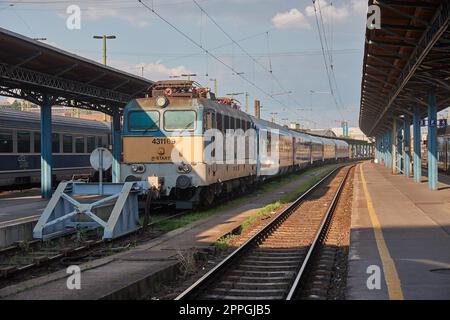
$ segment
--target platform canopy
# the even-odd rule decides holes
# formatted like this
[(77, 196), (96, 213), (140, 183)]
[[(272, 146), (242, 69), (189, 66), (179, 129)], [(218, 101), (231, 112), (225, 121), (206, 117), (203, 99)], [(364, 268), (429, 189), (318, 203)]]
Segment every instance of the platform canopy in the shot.
[(450, 99), (450, 1), (434, 0), (419, 1), (409, 0), (396, 1), (390, 0), (370, 0), (369, 5), (377, 5), (381, 10), (381, 29), (367, 29), (366, 33), (362, 83), (361, 88), (361, 103), (359, 123), (362, 130), (367, 136), (377, 136), (384, 132), (392, 123), (393, 117), (406, 114), (411, 114), (411, 107), (416, 106), (421, 107), (421, 115), (425, 118), (427, 111), (428, 97), (431, 93), (437, 96), (438, 111), (448, 107)]
[(111, 114), (116, 107), (120, 110), (131, 98), (142, 97), (153, 82), (147, 79), (106, 66), (96, 62), (7, 30), (0, 28), (0, 95), (9, 96), (28, 100), (40, 105), (42, 104), (44, 94), (50, 97), (52, 104), (95, 110)]

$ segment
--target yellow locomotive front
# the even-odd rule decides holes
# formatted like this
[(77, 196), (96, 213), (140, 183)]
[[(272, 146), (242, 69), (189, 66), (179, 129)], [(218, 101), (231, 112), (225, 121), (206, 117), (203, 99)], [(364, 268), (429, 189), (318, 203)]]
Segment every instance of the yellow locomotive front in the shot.
[(204, 130), (203, 109), (199, 99), (206, 99), (207, 90), (194, 88), (192, 81), (159, 81), (153, 86), (150, 95), (145, 98), (132, 100), (124, 109), (123, 132), (123, 159), (121, 165), (121, 175), (122, 181), (147, 180), (157, 192), (162, 200), (175, 202), (178, 208), (189, 208), (200, 200), (201, 187), (208, 184), (207, 169), (204, 159), (204, 147), (203, 134)]

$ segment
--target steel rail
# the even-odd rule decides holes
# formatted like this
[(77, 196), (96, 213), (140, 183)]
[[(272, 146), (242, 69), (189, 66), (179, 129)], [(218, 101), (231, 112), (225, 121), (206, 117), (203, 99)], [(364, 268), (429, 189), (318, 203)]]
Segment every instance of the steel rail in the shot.
[(302, 261), (301, 266), (285, 300), (291, 300), (295, 297), (298, 292), (302, 279), (314, 253), (318, 246), (320, 240), (325, 234), (328, 229), (328, 226), (337, 205), (339, 199), (348, 177), (351, 170), (354, 166), (351, 166), (347, 171), (339, 186), (337, 191), (323, 219), (320, 227), (312, 243), (304, 260)]
[[(209, 285), (213, 283), (232, 265), (247, 252), (263, 241), (269, 235), (274, 231), (298, 208), (300, 204), (331, 176), (340, 169), (342, 168), (342, 166), (334, 169), (300, 196), (289, 206), (281, 212), (268, 224), (261, 230), (254, 235), (211, 270), (203, 276), (183, 292), (174, 299), (177, 300), (190, 300), (194, 299), (203, 293)], [(298, 285), (298, 281), (295, 281), (294, 285)], [(343, 180), (348, 176), (348, 171), (346, 176)], [(341, 183), (340, 188), (344, 185)], [(336, 196), (335, 194), (334, 200), (336, 200)]]
[[(57, 262), (63, 258), (78, 255), (82, 252), (92, 249), (100, 248), (103, 246), (116, 243), (132, 236), (138, 235), (145, 229), (155, 225), (161, 222), (167, 221), (187, 214), (191, 212), (190, 210), (185, 210), (150, 223), (145, 226), (141, 226), (137, 229), (113, 239), (108, 239), (88, 240), (75, 247), (61, 251), (53, 255), (43, 256), (26, 265), (18, 266), (12, 265), (8, 267), (0, 267), (0, 280), (8, 279), (21, 273), (42, 266)], [(2, 249), (0, 249), (0, 257), (13, 256), (27, 251), (27, 249), (22, 247), (20, 243)], [(39, 246), (45, 243), (41, 240), (33, 240), (26, 244), (28, 248), (39, 249)], [(55, 241), (58, 239), (73, 235), (73, 232), (54, 239), (51, 241)]]

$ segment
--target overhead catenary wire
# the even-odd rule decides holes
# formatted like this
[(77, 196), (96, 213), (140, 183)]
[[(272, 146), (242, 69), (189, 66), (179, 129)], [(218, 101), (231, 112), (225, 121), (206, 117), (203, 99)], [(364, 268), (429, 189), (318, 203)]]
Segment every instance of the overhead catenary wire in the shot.
[[(183, 58), (187, 58), (196, 56), (199, 53), (193, 53), (189, 54), (185, 54), (179, 57), (169, 59), (161, 60), (161, 64), (163, 62), (167, 62)], [(239, 42), (245, 41), (265, 34), (265, 32), (261, 32), (256, 34), (255, 34), (236, 40)], [(214, 51), (234, 44), (234, 42), (227, 42), (229, 43), (222, 44), (212, 48), (207, 49), (210, 51)], [(202, 54), (204, 54), (205, 53), (203, 49), (201, 53)]]
[[(334, 66), (332, 46), (333, 46), (332, 32), (332, 28), (333, 22), (328, 19), (328, 38), (326, 34), (326, 29), (323, 17), (322, 11), (322, 7), (319, 0), (317, 0), (322, 29), (323, 35), (325, 41), (326, 51), (328, 53), (330, 70), (331, 75), (332, 79), (332, 83), (334, 84), (334, 91), (333, 93), (337, 95), (337, 99), (340, 105), (343, 106), (334, 70)], [(333, 3), (332, 0), (327, 8), (327, 12), (329, 17), (334, 15), (329, 13), (333, 8)], [(330, 41), (327, 40), (330, 38)]]
[[(268, 54), (269, 64), (269, 68), (268, 68), (255, 58), (244, 48), (236, 41), (232, 38), (228, 32), (218, 23), (217, 23), (215, 19), (211, 17), (211, 15), (199, 4), (197, 0), (192, 0), (198, 8), (204, 12), (205, 14), (217, 27), (220, 30), (242, 51), (255, 63), (259, 65), (263, 69), (270, 74), (275, 81), (278, 85), (283, 91), (287, 91), (278, 78), (274, 75), (270, 57), (269, 35), (268, 32), (266, 33), (267, 37)], [(296, 104), (300, 106), (295, 100), (291, 100)], [(297, 110), (292, 109), (296, 114)], [(233, 54), (234, 52), (234, 44), (233, 46)], [(288, 97), (292, 99), (291, 95)], [(232, 61), (234, 62), (234, 56)], [(234, 63), (233, 66), (234, 68)], [(271, 90), (272, 92), (272, 87)]]
[(322, 29), (324, 42), (325, 44), (326, 52), (328, 55), (330, 69), (333, 69), (332, 57), (330, 51), (330, 47), (327, 38), (326, 34), (326, 30), (323, 18), (322, 9), (320, 2), (320, 0), (316, 0), (319, 11), (320, 23)]
[(273, 72), (272, 67), (271, 54), (269, 40), (269, 31), (267, 31), (266, 34), (267, 53), (268, 59), (269, 70), (271, 74)]
[(142, 0), (138, 0), (143, 6), (154, 14), (160, 19), (167, 24), (173, 29), (179, 33), (185, 38), (202, 50), (210, 56), (215, 60), (230, 70), (246, 82), (265, 95), (274, 101), (281, 105), (287, 107), (281, 101), (275, 98), (259, 86), (247, 78), (242, 74), (236, 71), (234, 68), (212, 53), (207, 49), (204, 48), (196, 41), (190, 36), (183, 31), (161, 15), (153, 8), (149, 6)]
[(215, 20), (211, 15), (203, 9), (197, 1), (198, 0), (192, 0), (195, 4), (213, 23), (220, 30), (239, 48), (251, 59), (267, 71), (269, 72), (271, 71), (265, 67), (262, 63), (257, 60), (244, 48), (227, 33)]
[[(312, 0), (313, 5), (314, 9), (316, 23), (318, 30), (319, 38), (321, 46), (322, 54), (326, 73), (331, 94), (336, 108), (342, 119), (344, 119), (341, 109), (337, 100), (333, 86), (333, 74), (329, 67), (329, 63), (326, 50), (324, 49), (327, 47), (327, 43), (325, 31), (320, 25), (319, 18), (317, 11), (316, 1), (318, 2), (321, 0)], [(319, 9), (321, 4), (318, 3)]]
[[(330, 17), (328, 20), (329, 29), (328, 36), (330, 39), (330, 41), (327, 41), (327, 37), (324, 31), (324, 35), (327, 45), (327, 50), (329, 55), (330, 61), (330, 70), (332, 78), (332, 81), (334, 85), (334, 92), (337, 96), (337, 99), (342, 109), (344, 109), (344, 105), (336, 78), (334, 65), (333, 52), (334, 33), (333, 30), (333, 20), (330, 21)], [(320, 0), (316, 0), (318, 1), (319, 11), (321, 18), (323, 31), (325, 28), (323, 21), (322, 14), (322, 9), (320, 5)], [(334, 9), (332, 0), (327, 8), (327, 12), (329, 13)], [(329, 14), (332, 20), (333, 14)]]

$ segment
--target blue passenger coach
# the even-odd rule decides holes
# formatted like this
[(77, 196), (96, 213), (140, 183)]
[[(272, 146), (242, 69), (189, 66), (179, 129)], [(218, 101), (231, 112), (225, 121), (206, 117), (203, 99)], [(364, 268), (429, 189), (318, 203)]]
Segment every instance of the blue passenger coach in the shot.
[[(1, 108), (0, 113), (0, 188), (5, 189), (15, 186), (27, 186), (40, 183), (40, 149), (41, 145), (40, 136), (40, 118), (39, 113), (21, 111)], [(67, 180), (76, 175), (94, 173), (89, 162), (90, 153), (98, 146), (109, 147), (110, 125), (104, 122), (59, 116), (52, 116), (52, 125), (53, 172), (52, 177), (55, 181)]]

